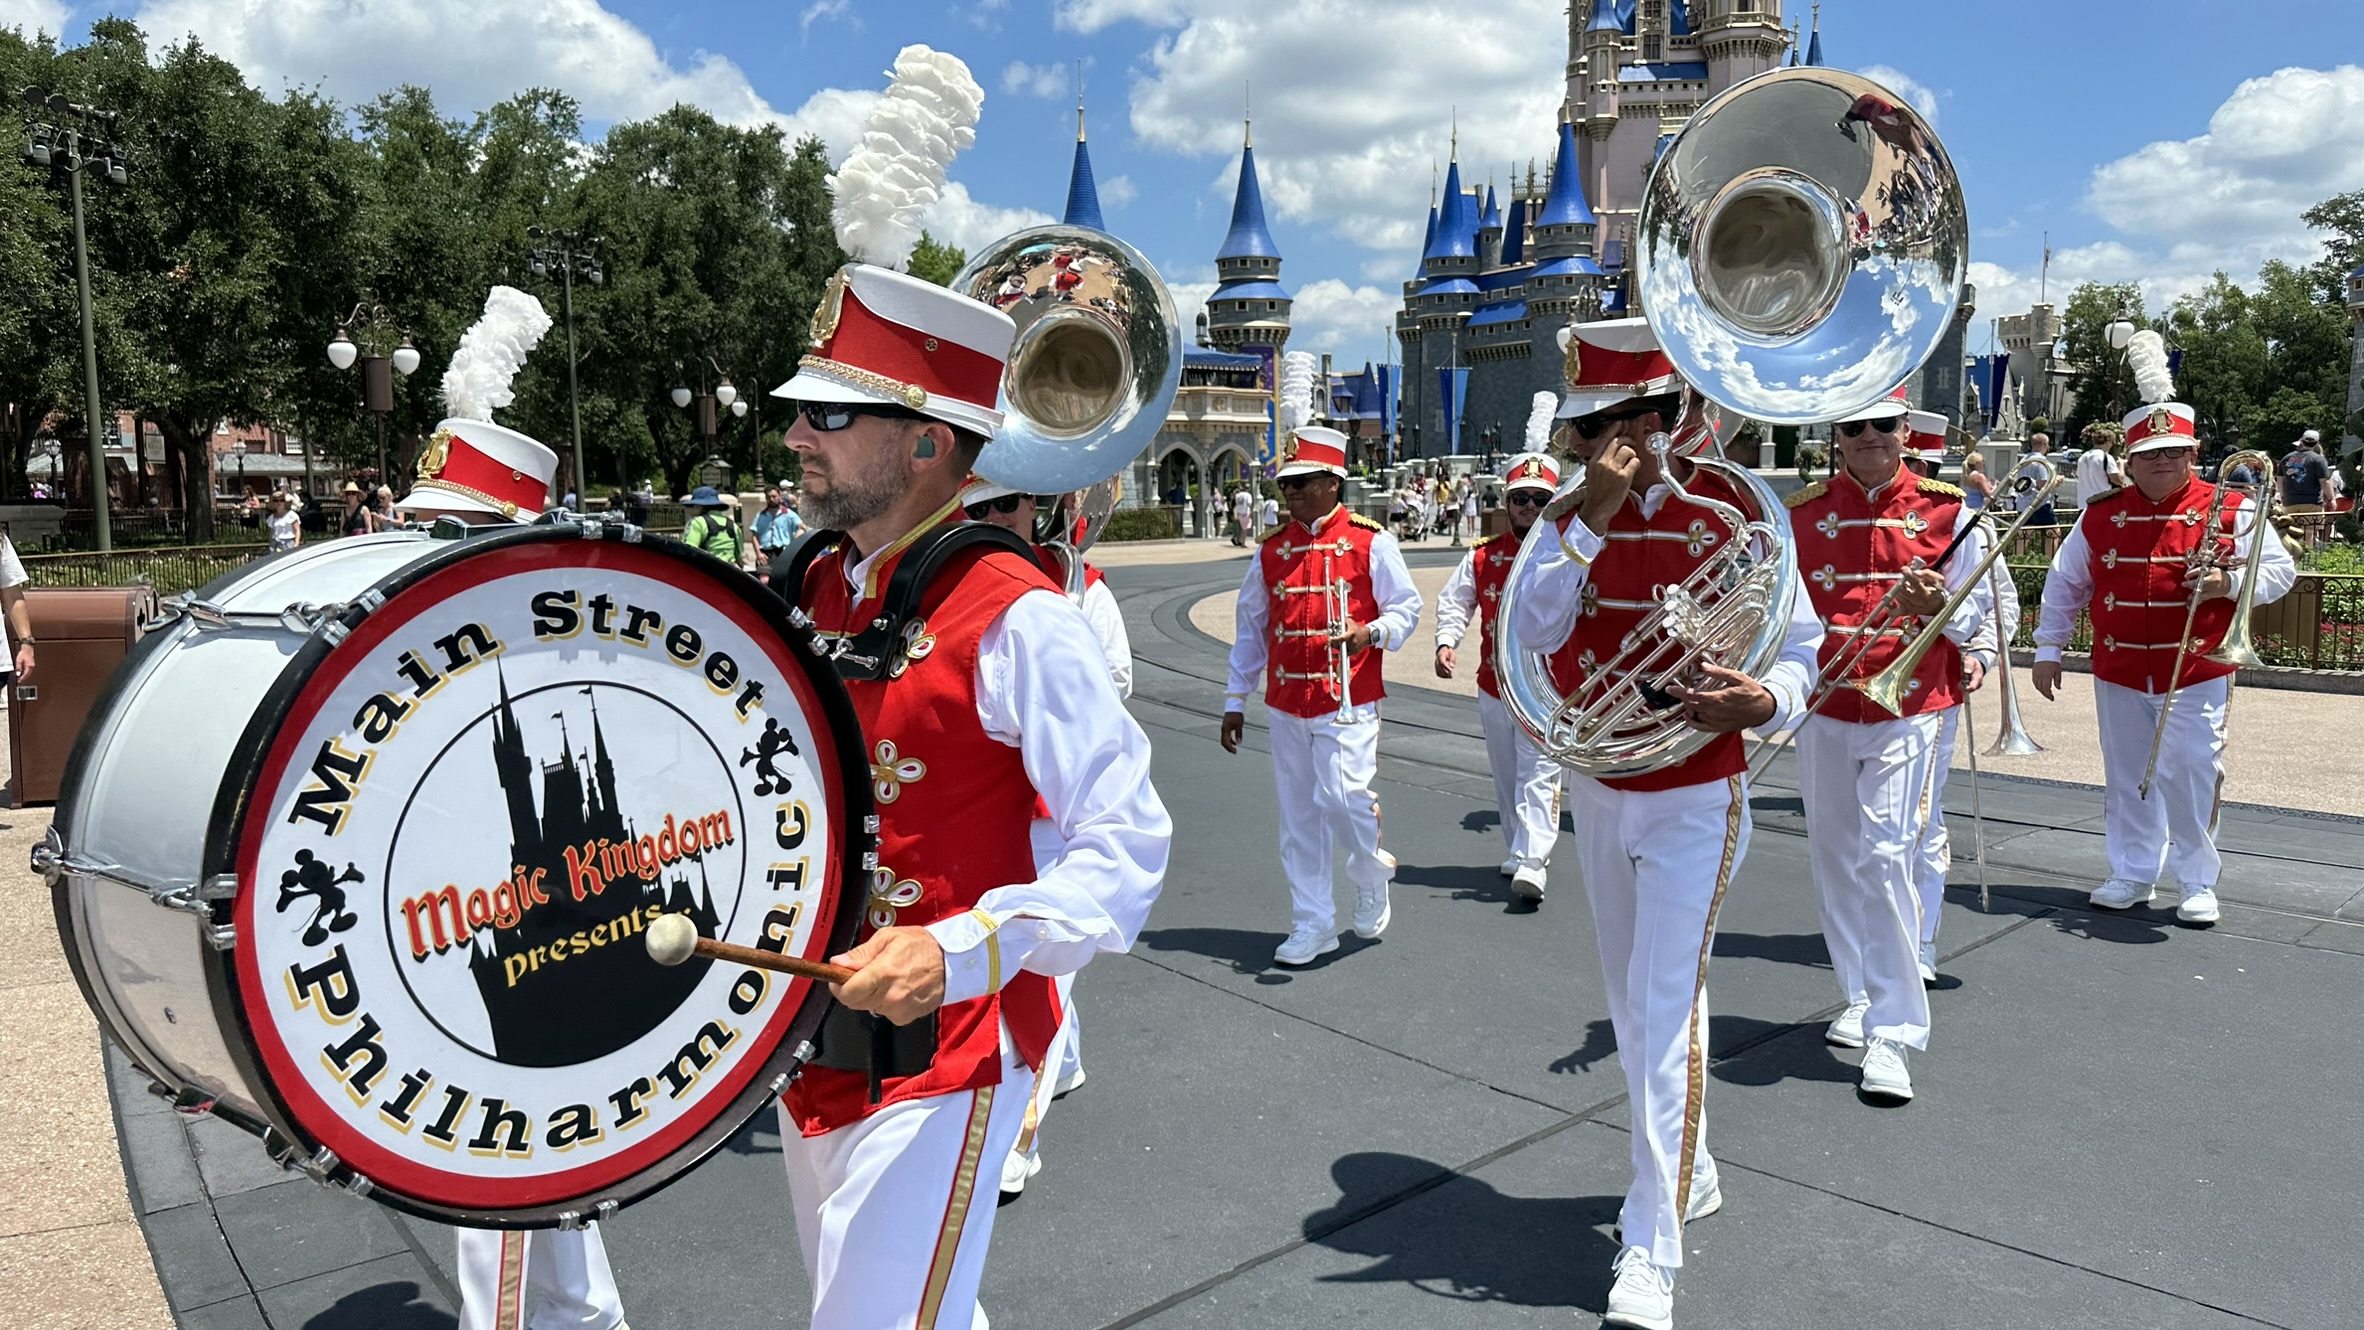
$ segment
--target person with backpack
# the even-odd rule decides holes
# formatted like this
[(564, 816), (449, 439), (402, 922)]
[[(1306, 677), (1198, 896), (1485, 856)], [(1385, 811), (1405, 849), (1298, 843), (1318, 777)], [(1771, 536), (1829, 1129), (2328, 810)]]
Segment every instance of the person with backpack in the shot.
[(712, 485), (700, 485), (683, 502), (692, 511), (682, 535), (683, 542), (737, 567), (745, 563), (746, 537), (737, 520), (728, 510), (726, 502)]

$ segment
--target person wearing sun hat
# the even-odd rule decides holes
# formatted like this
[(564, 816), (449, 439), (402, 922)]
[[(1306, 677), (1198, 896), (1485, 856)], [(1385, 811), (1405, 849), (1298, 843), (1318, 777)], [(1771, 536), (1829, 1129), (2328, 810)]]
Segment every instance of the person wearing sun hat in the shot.
[[(795, 376), (773, 393), (786, 400), (786, 443), (801, 459), (804, 516), (817, 529), (772, 584), (831, 645), (870, 756), (876, 824), (871, 893), (854, 947), (832, 959), (859, 972), (832, 990), (841, 1010), (823, 1021), (814, 1055), (781, 1094), (782, 1150), (817, 1330), (985, 1323), (977, 1298), (996, 1210), (991, 1177), (1015, 1147), (1061, 1022), (1054, 981), (1103, 952), (1127, 951), (1143, 926), (1165, 874), (1172, 825), (1150, 781), (1148, 738), (1119, 702), (1097, 639), (1081, 613), (1007, 535), (964, 521), (959, 494), (1002, 416), (995, 405), (1016, 327), (1006, 313), (894, 269), (907, 262), (951, 151), (971, 141), (983, 93), (958, 59), (911, 45), (855, 152), (831, 179), (838, 242), (855, 258), (828, 281)], [(928, 575), (897, 583), (905, 565)]]
[(1382, 847), (1379, 799), (1375, 790), (1384, 650), (1400, 649), (1417, 627), (1421, 602), (1392, 534), (1342, 505), (1348, 443), (1340, 431), (1310, 424), (1316, 363), (1309, 352), (1284, 357), (1281, 396), (1283, 440), (1277, 474), (1289, 518), (1262, 539), (1239, 588), (1220, 743), (1235, 754), (1245, 735), (1245, 699), (1261, 685), (1266, 706), (1277, 791), (1281, 861), (1291, 895), (1291, 931), (1274, 953), (1275, 964), (1300, 967), (1337, 948), (1332, 843), (1345, 847), (1344, 874), (1357, 892), (1352, 926), (1359, 937), (1376, 940), (1391, 922), (1390, 888), (1397, 861)]
[(1506, 530), (1474, 542), (1440, 591), (1437, 616), (1435, 673), (1451, 679), (1460, 665), (1460, 650), (1474, 621), (1478, 631), (1475, 664), (1479, 713), (1495, 787), (1500, 828), (1509, 852), (1499, 871), (1511, 880), (1515, 898), (1539, 904), (1545, 897), (1549, 857), (1557, 839), (1561, 769), (1510, 716), (1502, 700), (1494, 662), (1500, 600), (1521, 544), (1561, 480), (1558, 463), (1543, 451), (1559, 399), (1548, 391), (1536, 394), (1525, 440), (1531, 451), (1510, 458), (1503, 471)]
[[(2230, 628), (2254, 539), (2263, 539), (2253, 603), (2272, 604), (2296, 582), (2295, 563), (2270, 524), (2261, 535), (2249, 492), (2219, 497), (2218, 486), (2197, 478), (2195, 413), (2173, 397), (2172, 374), (2160, 334), (2142, 329), (2127, 346), (2128, 360), (2145, 403), (2125, 417), (2127, 486), (2089, 501), (2056, 553), (2044, 587), (2035, 642), (2034, 685), (2050, 701), (2063, 683), (2062, 657), (2081, 609), (2091, 612), (2093, 685), (2104, 768), (2104, 829), (2111, 874), (2088, 898), (2095, 907), (2122, 911), (2152, 901), (2160, 873), (2172, 870), (2181, 886), (2177, 919), (2201, 927), (2220, 918), (2215, 889), (2222, 864), (2214, 836), (2232, 666), (2209, 659)], [(2150, 788), (2143, 787), (2154, 734), (2159, 736), (2158, 766)], [(2173, 697), (2163, 733), (2157, 723)]]

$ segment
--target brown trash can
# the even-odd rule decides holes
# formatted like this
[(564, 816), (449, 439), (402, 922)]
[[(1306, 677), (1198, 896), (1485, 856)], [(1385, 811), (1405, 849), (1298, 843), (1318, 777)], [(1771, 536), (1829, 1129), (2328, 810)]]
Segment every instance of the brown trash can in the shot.
[(84, 589), (26, 587), (25, 599), (36, 642), (36, 665), (30, 682), (20, 683), (11, 678), (8, 704), (12, 807), (56, 802), (72, 747), (93, 706), (139, 635), (139, 623), (155, 613), (156, 597), (149, 586)]

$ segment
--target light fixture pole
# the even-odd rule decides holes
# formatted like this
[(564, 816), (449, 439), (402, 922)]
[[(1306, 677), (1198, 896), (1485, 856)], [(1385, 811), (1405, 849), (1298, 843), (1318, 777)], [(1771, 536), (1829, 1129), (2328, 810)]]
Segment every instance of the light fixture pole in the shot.
[(546, 276), (554, 266), (562, 277), (562, 303), (567, 340), (573, 480), (578, 508), (587, 503), (587, 487), (580, 422), (576, 345), (572, 309), (572, 283), (578, 272), (595, 287), (604, 284), (604, 272), (595, 253), (600, 242), (581, 233), (533, 226), (527, 232), (536, 245), (529, 253), (529, 269), (535, 276)]
[[(2137, 329), (2131, 318), (2127, 302), (2120, 300), (2115, 319), (2106, 327), (2106, 337), (2112, 350), (2119, 353), (2123, 369), (2125, 351)], [(2112, 374), (2112, 402), (2111, 421), (2114, 422), (2123, 418), (2122, 395), (2122, 383), (2118, 374)]]
[[(128, 175), (122, 144), (113, 140), (121, 113), (96, 109), (35, 86), (24, 89), (23, 100), (36, 110), (21, 157), (30, 166), (50, 169), (66, 176), (73, 220), (76, 276), (82, 330), (86, 419), (92, 472), (91, 486), (97, 550), (111, 551), (111, 519), (95, 347), (95, 325), (89, 278), (82, 182), (84, 165), (98, 166), (111, 184), (125, 184)], [(39, 118), (44, 110), (57, 119), (55, 124)]]
[[(400, 328), (383, 307), (363, 301), (341, 322), (326, 352), (331, 365), (340, 370), (352, 368), (358, 359), (362, 373), (365, 408), (375, 416), (377, 476), (380, 486), (391, 485), (386, 448), (386, 418), (393, 409), (393, 374), (407, 377), (418, 369), (421, 357), (408, 331)], [(399, 344), (389, 352), (372, 349), (366, 354), (353, 335), (356, 329), (369, 348), (383, 348), (390, 339), (399, 336)]]

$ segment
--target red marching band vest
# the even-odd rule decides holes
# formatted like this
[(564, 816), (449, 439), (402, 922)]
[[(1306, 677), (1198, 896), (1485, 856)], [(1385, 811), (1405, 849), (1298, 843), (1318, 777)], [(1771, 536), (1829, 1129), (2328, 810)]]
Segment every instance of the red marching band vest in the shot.
[[(1918, 478), (1900, 469), (1897, 478), (1874, 495), (1844, 471), (1787, 499), (1798, 562), (1813, 609), (1827, 627), (1818, 661), (1825, 667), (1851, 645), (1851, 629), (1864, 622), (1915, 556), (1932, 567), (1954, 537), (1963, 492), (1948, 483)], [(1903, 697), (1903, 716), (1917, 715), (1959, 704), (1962, 663), (1957, 646), (1942, 637), (1913, 673)], [(1901, 655), (1911, 636), (1923, 630), (1926, 621), (1907, 617), (1895, 620), (1855, 661), (1844, 676), (1851, 681), (1870, 678)], [(1855, 688), (1834, 687), (1816, 713), (1840, 721), (1870, 723), (1896, 718)]]
[[(1266, 703), (1270, 708), (1306, 719), (1337, 712), (1336, 655), (1326, 640), (1330, 633), (1330, 586), (1344, 587), (1346, 619), (1367, 624), (1380, 615), (1372, 582), (1372, 540), (1383, 528), (1340, 507), (1332, 511), (1312, 533), (1293, 520), (1262, 543), (1257, 558), (1271, 605), (1267, 629)], [(1382, 654), (1373, 648), (1350, 658), (1349, 701), (1358, 706), (1384, 697)]]
[[(1066, 571), (1060, 556), (1048, 545), (1035, 545), (1036, 559), (1042, 570), (1057, 588), (1064, 590)], [(1084, 566), (1084, 583), (1085, 588), (1105, 582), (1105, 577), (1097, 567), (1087, 562)]]
[[(2234, 601), (2222, 597), (2203, 602), (2193, 622), (2191, 643), (2178, 681), (2168, 680), (2189, 607), (2189, 590), (2184, 584), (2190, 554), (2201, 542), (2218, 487), (2195, 478), (2177, 493), (2154, 505), (2132, 486), (2088, 503), (2079, 523), (2092, 560), (2093, 593), (2089, 609), (2093, 630), (2092, 665), (2095, 676), (2120, 686), (2155, 693), (2232, 674), (2236, 667), (2206, 659), (2205, 654), (2220, 645), (2231, 623)], [(2230, 555), (2234, 519), (2247, 496), (2235, 493), (2215, 540), (2219, 556)]]
[[(1682, 583), (1731, 539), (1725, 523), (1703, 508), (1668, 497), (1651, 516), (1645, 518), (1637, 501), (1619, 506), (1604, 535), (1605, 544), (1591, 566), (1582, 594), (1583, 604), (1568, 641), (1548, 658), (1550, 673), (1563, 696), (1575, 696), (1582, 688), (1615, 686), (1615, 678), (1594, 678), (1599, 668), (1618, 653), (1644, 617), (1658, 605), (1662, 588)], [(1678, 765), (1644, 774), (1603, 780), (1602, 784), (1618, 790), (1651, 791), (1681, 788), (1729, 778), (1746, 770), (1746, 751), (1739, 733), (1721, 734)], [(1745, 502), (1727, 482), (1707, 471), (1695, 471), (1684, 484), (1690, 492), (1745, 508)], [(1572, 511), (1559, 519), (1563, 534), (1577, 518)]]
[(1495, 668), (1496, 631), (1501, 599), (1519, 548), (1519, 540), (1506, 531), (1476, 542), (1471, 554), (1480, 650), (1476, 681), (1481, 692), (1500, 699), (1499, 683)]
[[(991, 624), (1024, 593), (1052, 586), (1036, 568), (1012, 553), (990, 551), (956, 557), (937, 573), (904, 637), (909, 666), (885, 682), (846, 681), (868, 750), (879, 822), (878, 859), (861, 938), (887, 926), (924, 926), (972, 909), (986, 891), (1036, 877), (1027, 829), (1039, 802), (1017, 749), (986, 734), (978, 712), (976, 673), (982, 637)], [(1052, 979), (1021, 970), (1000, 991), (940, 1009), (935, 1060), (921, 1075), (885, 1079), (880, 1105), (994, 1085), (1000, 1080), (1000, 1027), (1006, 1021), (1014, 1046), (1030, 1065), (1040, 1066), (1059, 1019)], [(822, 636), (851, 635), (872, 620), (901, 551), (881, 557), (859, 599), (846, 579), (843, 547), (817, 557), (806, 575), (803, 604)], [(874, 1113), (864, 1073), (809, 1065), (785, 1091), (783, 1099), (805, 1136), (821, 1135)]]

